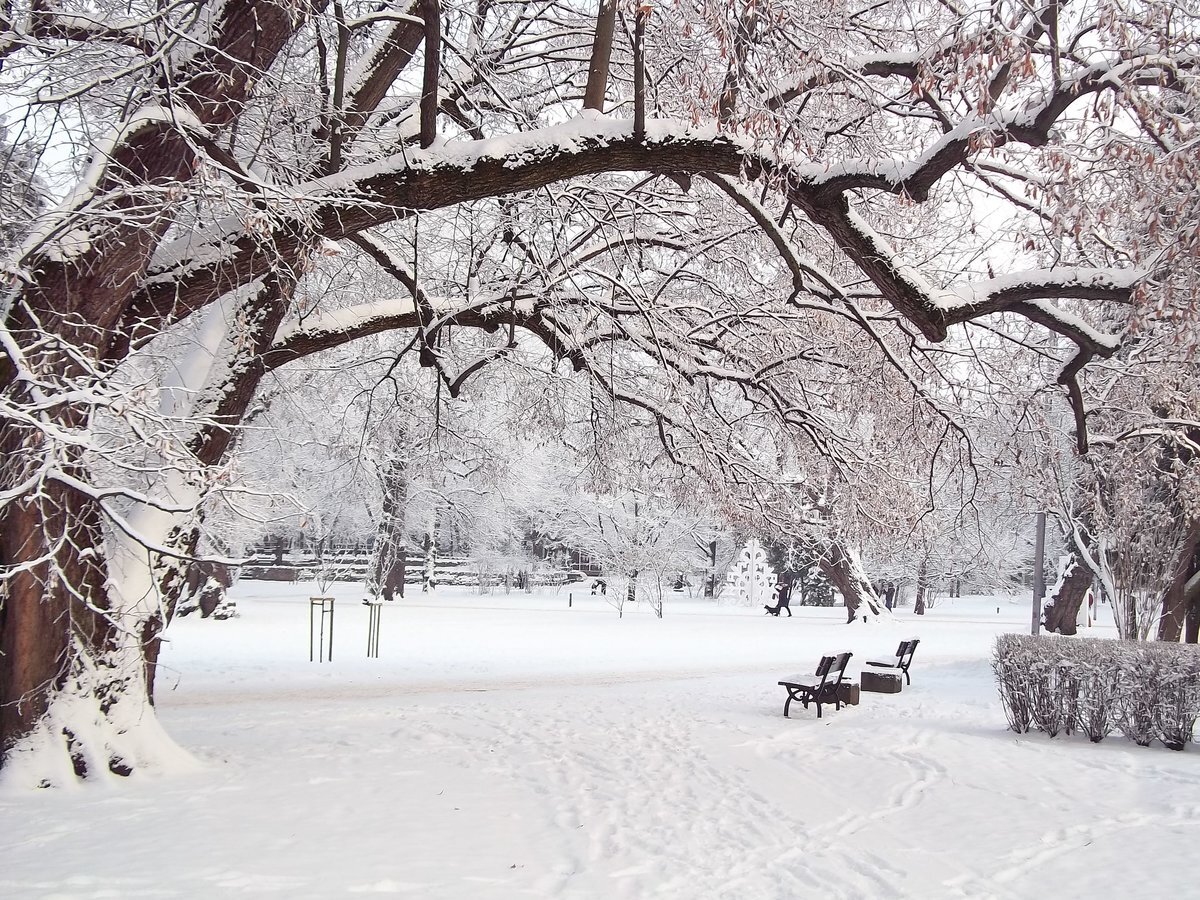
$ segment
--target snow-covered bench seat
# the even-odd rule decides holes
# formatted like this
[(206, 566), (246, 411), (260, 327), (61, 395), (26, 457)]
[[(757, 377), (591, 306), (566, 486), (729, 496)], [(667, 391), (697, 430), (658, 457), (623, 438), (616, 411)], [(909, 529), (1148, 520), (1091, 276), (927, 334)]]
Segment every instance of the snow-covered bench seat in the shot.
[(897, 670), (903, 673), (907, 684), (911, 684), (911, 679), (908, 672), (919, 640), (914, 638), (905, 641), (901, 641), (897, 650), (895, 658), (891, 660), (881, 661), (872, 660), (865, 662), (867, 666), (879, 668)]
[(814, 675), (797, 675), (778, 682), (780, 686), (784, 686), (788, 693), (784, 708), (784, 716), (789, 717), (790, 703), (798, 699), (807, 710), (810, 702), (815, 703), (818, 718), (822, 717), (822, 705), (831, 702), (835, 703), (835, 709), (840, 709), (843, 702), (840, 687), (845, 677), (845, 670), (852, 653), (845, 652), (831, 656), (822, 656)]

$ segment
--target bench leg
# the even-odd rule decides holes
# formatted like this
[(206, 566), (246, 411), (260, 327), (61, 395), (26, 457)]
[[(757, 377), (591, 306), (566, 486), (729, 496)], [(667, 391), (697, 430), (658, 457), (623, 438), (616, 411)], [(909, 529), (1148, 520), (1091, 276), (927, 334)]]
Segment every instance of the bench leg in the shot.
[(790, 704), (794, 698), (790, 690), (789, 689), (787, 701), (785, 701), (784, 712), (783, 710), (784, 717), (789, 717)]

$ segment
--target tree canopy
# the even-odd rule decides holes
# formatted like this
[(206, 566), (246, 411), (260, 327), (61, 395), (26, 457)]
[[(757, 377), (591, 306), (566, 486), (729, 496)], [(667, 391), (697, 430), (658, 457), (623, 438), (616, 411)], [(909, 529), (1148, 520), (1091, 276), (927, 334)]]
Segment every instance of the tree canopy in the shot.
[[(701, 475), (745, 515), (842, 537), (909, 520), (951, 494), (969, 505), (981, 473), (979, 423), (1032, 410), (1070, 435), (1069, 459), (1089, 453), (1089, 417), (1117, 398), (1098, 386), (1155, 357), (1178, 392), (1105, 419), (1104, 447), (1157, 440), (1154, 458), (1189, 466), (1194, 438), (1195, 209), (1196, 22), (1171, 3), (838, 3), (817, 8), (785, 2), (635, 4), (418, 0), (397, 4), (194, 0), (139, 3), (8, 3), (1, 14), (0, 77), (7, 94), (0, 231), (5, 252), (0, 509), (0, 754), (34, 781), (154, 765), (159, 755), (143, 721), (161, 631), (173, 613), (209, 497), (230, 489), (230, 455), (268, 375), (300, 359), (374, 336), (371, 353), (416, 358), (451, 398), (491, 365), (585, 378), (599, 407), (646, 417), (671, 463)], [(1168, 485), (1154, 495), (1194, 524), (1194, 502)]]

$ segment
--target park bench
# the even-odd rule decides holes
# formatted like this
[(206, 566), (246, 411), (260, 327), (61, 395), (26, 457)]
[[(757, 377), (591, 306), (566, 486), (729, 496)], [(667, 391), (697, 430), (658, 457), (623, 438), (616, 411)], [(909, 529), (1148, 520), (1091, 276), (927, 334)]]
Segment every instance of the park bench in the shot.
[(832, 656), (823, 656), (813, 676), (795, 676), (778, 682), (780, 686), (784, 686), (788, 693), (784, 708), (784, 716), (789, 717), (790, 703), (798, 699), (807, 710), (810, 702), (815, 703), (818, 718), (822, 717), (822, 704), (831, 702), (835, 703), (835, 709), (840, 709), (843, 702), (841, 688), (845, 675), (845, 670), (852, 653), (846, 652)]
[[(896, 682), (896, 692), (899, 688), (899, 673), (904, 673), (905, 683), (911, 684), (909, 669), (919, 640), (914, 638), (900, 642), (894, 659), (882, 661), (878, 660), (870, 660), (866, 662), (866, 666), (887, 670), (894, 670), (890, 673), (870, 673), (864, 672), (864, 675), (880, 675), (889, 674), (893, 675)], [(864, 678), (864, 690), (870, 690), (865, 683), (871, 679)]]

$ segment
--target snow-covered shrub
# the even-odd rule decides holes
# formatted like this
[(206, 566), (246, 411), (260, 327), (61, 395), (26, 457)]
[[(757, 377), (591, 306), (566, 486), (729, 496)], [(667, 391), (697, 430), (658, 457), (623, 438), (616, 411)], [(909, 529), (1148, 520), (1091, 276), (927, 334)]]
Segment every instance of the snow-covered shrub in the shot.
[(1164, 745), (1173, 750), (1181, 750), (1192, 737), (1197, 719), (1200, 714), (1200, 654), (1188, 647), (1166, 646), (1162, 655), (1164, 663), (1157, 693), (1157, 702), (1154, 707), (1154, 719), (1155, 735)]
[(1081, 640), (1070, 642), (1058, 642), (1071, 645), (1074, 651), (1074, 676), (1077, 688), (1077, 697), (1074, 716), (1075, 726), (1093, 742), (1099, 742), (1113, 731), (1117, 694), (1118, 676), (1111, 659), (1105, 652), (1101, 642), (1089, 640)]
[(998, 637), (992, 659), (1002, 703), (1011, 728), (1021, 734), (1030, 730), (1031, 725), (1052, 736), (1078, 729), (1096, 743), (1116, 729), (1143, 747), (1157, 739), (1171, 749), (1181, 750), (1190, 739), (1200, 712), (1200, 653), (1193, 648), (1176, 645), (1093, 640), (1072, 640), (1011, 634)]
[(1163, 672), (1158, 654), (1151, 652), (1150, 648), (1123, 646), (1119, 657), (1120, 675), (1118, 682), (1118, 702), (1116, 706), (1116, 727), (1129, 739), (1141, 746), (1147, 746), (1156, 738), (1155, 715)]
[(1030, 667), (1029, 689), (1033, 722), (1037, 729), (1054, 738), (1062, 729), (1070, 733), (1073, 729), (1073, 718), (1078, 705), (1078, 683), (1071, 675), (1071, 661), (1060, 658), (1046, 658), (1035, 655)]
[(992, 663), (997, 680), (1002, 704), (1012, 730), (1018, 733), (1024, 733), (1030, 730), (1032, 715), (1029, 685), (1032, 655), (1021, 635), (1005, 634), (997, 638)]

